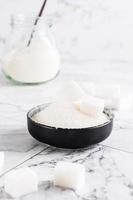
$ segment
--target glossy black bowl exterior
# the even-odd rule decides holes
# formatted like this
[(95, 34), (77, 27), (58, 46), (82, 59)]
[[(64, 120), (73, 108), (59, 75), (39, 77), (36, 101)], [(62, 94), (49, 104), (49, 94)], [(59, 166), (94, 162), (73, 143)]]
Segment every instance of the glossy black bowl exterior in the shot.
[(48, 126), (35, 122), (32, 118), (36, 113), (46, 108), (49, 104), (44, 104), (46, 105), (41, 105), (34, 108), (29, 111), (27, 115), (27, 120), (29, 133), (36, 139), (41, 142), (57, 147), (62, 148), (76, 149), (77, 148), (83, 148), (93, 144), (96, 144), (106, 139), (110, 134), (112, 130), (113, 126), (113, 114), (108, 110), (107, 109), (104, 111), (107, 115), (109, 119), (109, 121), (101, 125), (95, 127), (87, 128), (72, 129), (58, 128)]

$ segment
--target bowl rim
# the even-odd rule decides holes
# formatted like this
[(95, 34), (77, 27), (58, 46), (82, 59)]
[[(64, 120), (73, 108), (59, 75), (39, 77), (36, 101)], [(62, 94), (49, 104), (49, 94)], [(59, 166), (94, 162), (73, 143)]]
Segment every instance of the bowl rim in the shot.
[[(33, 113), (38, 110), (40, 109), (38, 108), (46, 107), (52, 103), (54, 102), (49, 102), (47, 103), (41, 104), (31, 108), (27, 113), (27, 119), (31, 121), (33, 123), (40, 127), (54, 130), (62, 129), (63, 130), (91, 130), (101, 128), (109, 124), (113, 121), (114, 117), (114, 115), (112, 111), (112, 109), (106, 108), (105, 107), (104, 112), (108, 117), (108, 121), (104, 123), (97, 126), (88, 127), (80, 128), (69, 128), (65, 127), (67, 128), (57, 127), (50, 126), (40, 123), (39, 123), (32, 119), (33, 115), (35, 115), (31, 113), (33, 112)], [(32, 114), (32, 117), (31, 115)]]

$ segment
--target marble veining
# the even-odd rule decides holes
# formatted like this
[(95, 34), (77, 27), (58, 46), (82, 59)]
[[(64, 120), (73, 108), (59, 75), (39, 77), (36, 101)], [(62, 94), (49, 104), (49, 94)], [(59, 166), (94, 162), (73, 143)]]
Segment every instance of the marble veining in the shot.
[[(50, 147), (46, 147), (45, 150), (25, 163), (23, 164), (28, 166), (35, 170), (38, 175), (40, 179), (39, 192), (32, 194), (27, 195), (18, 199), (32, 199), (43, 198), (43, 195), (47, 199), (80, 199), (84, 200), (97, 199), (108, 200), (119, 199), (132, 199), (133, 195), (133, 178), (132, 174), (133, 160), (133, 155), (122, 152), (98, 145), (91, 147), (81, 150), (63, 150)], [(53, 180), (54, 167), (56, 162), (63, 160), (77, 163), (81, 163), (85, 166), (86, 170), (86, 185), (83, 191), (76, 191), (61, 188), (53, 186), (52, 180)], [(8, 195), (4, 193), (3, 187), (1, 187), (0, 195), (1, 199), (7, 198), (10, 199)], [(123, 166), (123, 158), (125, 162)]]
[[(59, 96), (62, 82), (63, 84), (63, 77), (69, 77), (69, 69), (66, 73), (64, 69), (60, 77), (46, 85), (36, 86), (23, 86), (7, 85), (5, 81), (1, 88), (0, 101), (1, 116), (0, 125), (0, 149), (5, 151), (6, 158), (5, 167), (3, 172), (4, 174), (16, 167), (22, 167), (23, 165), (27, 165), (37, 172), (40, 180), (39, 192), (25, 196), (19, 199), (41, 199), (44, 197), (47, 199), (55, 198), (54, 199), (95, 199), (112, 200), (120, 197), (123, 200), (132, 199), (133, 190), (132, 164), (133, 166), (133, 149), (132, 145), (133, 139), (132, 133), (133, 127), (132, 125), (133, 119), (132, 111), (123, 113), (115, 113), (114, 129), (110, 137), (99, 145), (98, 145), (81, 150), (63, 150), (41, 144), (34, 140), (28, 133), (26, 125), (26, 112), (32, 107), (43, 103), (52, 101)], [(80, 194), (71, 190), (66, 190), (52, 186), (54, 165), (60, 160), (64, 160), (81, 163), (85, 165), (87, 173), (86, 176), (86, 188)], [(4, 191), (3, 186), (3, 180), (4, 176), (2, 176), (0, 180), (1, 191), (0, 196), (1, 199), (11, 199)], [(79, 80), (79, 82), (86, 91), (88, 82)], [(81, 65), (79, 65), (79, 71)]]
[[(112, 200), (120, 197), (123, 200), (132, 199), (133, 189), (132, 164), (133, 166), (133, 149), (132, 145), (133, 139), (132, 133), (133, 127), (132, 125), (133, 119), (132, 111), (124, 113), (116, 113), (115, 118), (113, 131), (110, 137), (101, 144), (81, 150), (63, 150), (41, 144), (34, 140), (28, 133), (26, 125), (26, 112), (32, 107), (43, 103), (52, 101), (59, 96), (62, 82), (63, 84), (63, 77), (69, 77), (69, 71), (64, 70), (60, 77), (46, 85), (36, 86), (23, 86), (7, 85), (5, 81), (1, 88), (0, 101), (1, 116), (0, 125), (0, 149), (5, 151), (6, 158), (5, 167), (3, 172), (4, 174), (17, 167), (22, 167), (23, 165), (27, 165), (37, 172), (40, 180), (39, 192), (25, 196), (19, 199), (41, 199), (44, 197), (47, 199), (55, 198), (54, 199), (95, 199)], [(86, 176), (86, 188), (80, 194), (71, 190), (66, 190), (52, 186), (54, 165), (60, 160), (64, 160), (81, 163), (85, 165), (87, 173)], [(4, 192), (3, 183), (4, 176), (2, 176), (0, 180), (1, 191), (0, 196), (2, 200), (11, 198)], [(86, 91), (88, 82), (81, 80), (79, 82)], [(81, 66), (79, 65), (79, 71)]]

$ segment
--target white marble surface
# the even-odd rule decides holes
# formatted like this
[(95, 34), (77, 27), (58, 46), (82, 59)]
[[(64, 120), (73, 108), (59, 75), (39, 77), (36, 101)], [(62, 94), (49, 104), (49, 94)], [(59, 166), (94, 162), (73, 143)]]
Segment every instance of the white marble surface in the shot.
[[(74, 79), (80, 83), (83, 88), (87, 91), (87, 82), (92, 81), (99, 83), (119, 83), (124, 93), (131, 93), (133, 81), (133, 44), (132, 40), (133, 26), (132, 0), (101, 0), (76, 0), (49, 0), (47, 5), (46, 14), (50, 16), (54, 23), (53, 29), (62, 58), (62, 66), (60, 74), (57, 79), (44, 85), (32, 86), (20, 86), (14, 85), (4, 78), (3, 74), (0, 72), (0, 151), (5, 151), (5, 166), (0, 178), (0, 199), (4, 200), (11, 199), (4, 191), (4, 174), (16, 167), (27, 165), (37, 172), (40, 179), (39, 192), (18, 198), (24, 200), (59, 199), (68, 200), (75, 200), (79, 199), (86, 200), (112, 200), (116, 199), (129, 200), (133, 199), (133, 127), (133, 116), (132, 111), (116, 116), (115, 121), (114, 128), (110, 137), (101, 144), (81, 150), (62, 150), (47, 146), (36, 141), (28, 134), (26, 122), (26, 113), (32, 107), (47, 102), (53, 101), (58, 96), (63, 80)], [(53, 169), (57, 161), (64, 160), (82, 163), (86, 168), (86, 186), (84, 191), (79, 194), (71, 190), (66, 190), (52, 186), (53, 173)], [(37, 11), (42, 1), (40, 0), (29, 0), (27, 5), (27, 1), (7, 0), (4, 1), (0, 0), (0, 22), (1, 26), (0, 35), (0, 56), (3, 53), (11, 27), (8, 23), (12, 13), (22, 12), (27, 13)], [(30, 5), (32, 1), (32, 8)]]

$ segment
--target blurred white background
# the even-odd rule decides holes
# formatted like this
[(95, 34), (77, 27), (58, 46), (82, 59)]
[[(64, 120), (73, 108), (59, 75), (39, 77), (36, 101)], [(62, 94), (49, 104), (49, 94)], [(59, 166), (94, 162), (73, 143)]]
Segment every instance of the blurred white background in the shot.
[[(132, 0), (58, 0), (48, 0), (44, 14), (53, 20), (53, 29), (57, 45), (60, 51), (63, 65), (68, 62), (66, 74), (71, 78), (79, 80), (94, 80), (101, 76), (101, 80), (109, 81), (124, 84), (128, 81), (128, 85), (133, 83), (132, 77), (133, 69), (132, 65), (133, 61), (133, 14), (132, 10), (133, 4)], [(12, 14), (24, 13), (26, 14), (33, 13), (37, 14), (42, 4), (42, 0), (25, 0), (21, 1), (15, 0), (0, 0), (0, 52), (2, 52), (6, 40), (10, 33), (11, 26), (10, 25), (10, 21)], [(99, 72), (99, 76), (95, 77), (95, 72)], [(71, 69), (75, 72), (75, 76), (71, 73)]]
[[(45, 12), (46, 15), (50, 14), (54, 24), (54, 29), (58, 46), (64, 59), (74, 61), (88, 61), (96, 59), (100, 61), (116, 61), (133, 62), (133, 14), (132, 10), (133, 2), (132, 0), (78, 0), (48, 0), (47, 6)], [(42, 0), (25, 0), (21, 1), (15, 0), (0, 0), (0, 23), (1, 27), (0, 32), (0, 42), (2, 43), (9, 32), (10, 28), (9, 24), (11, 15), (17, 13), (37, 13), (42, 3)]]

